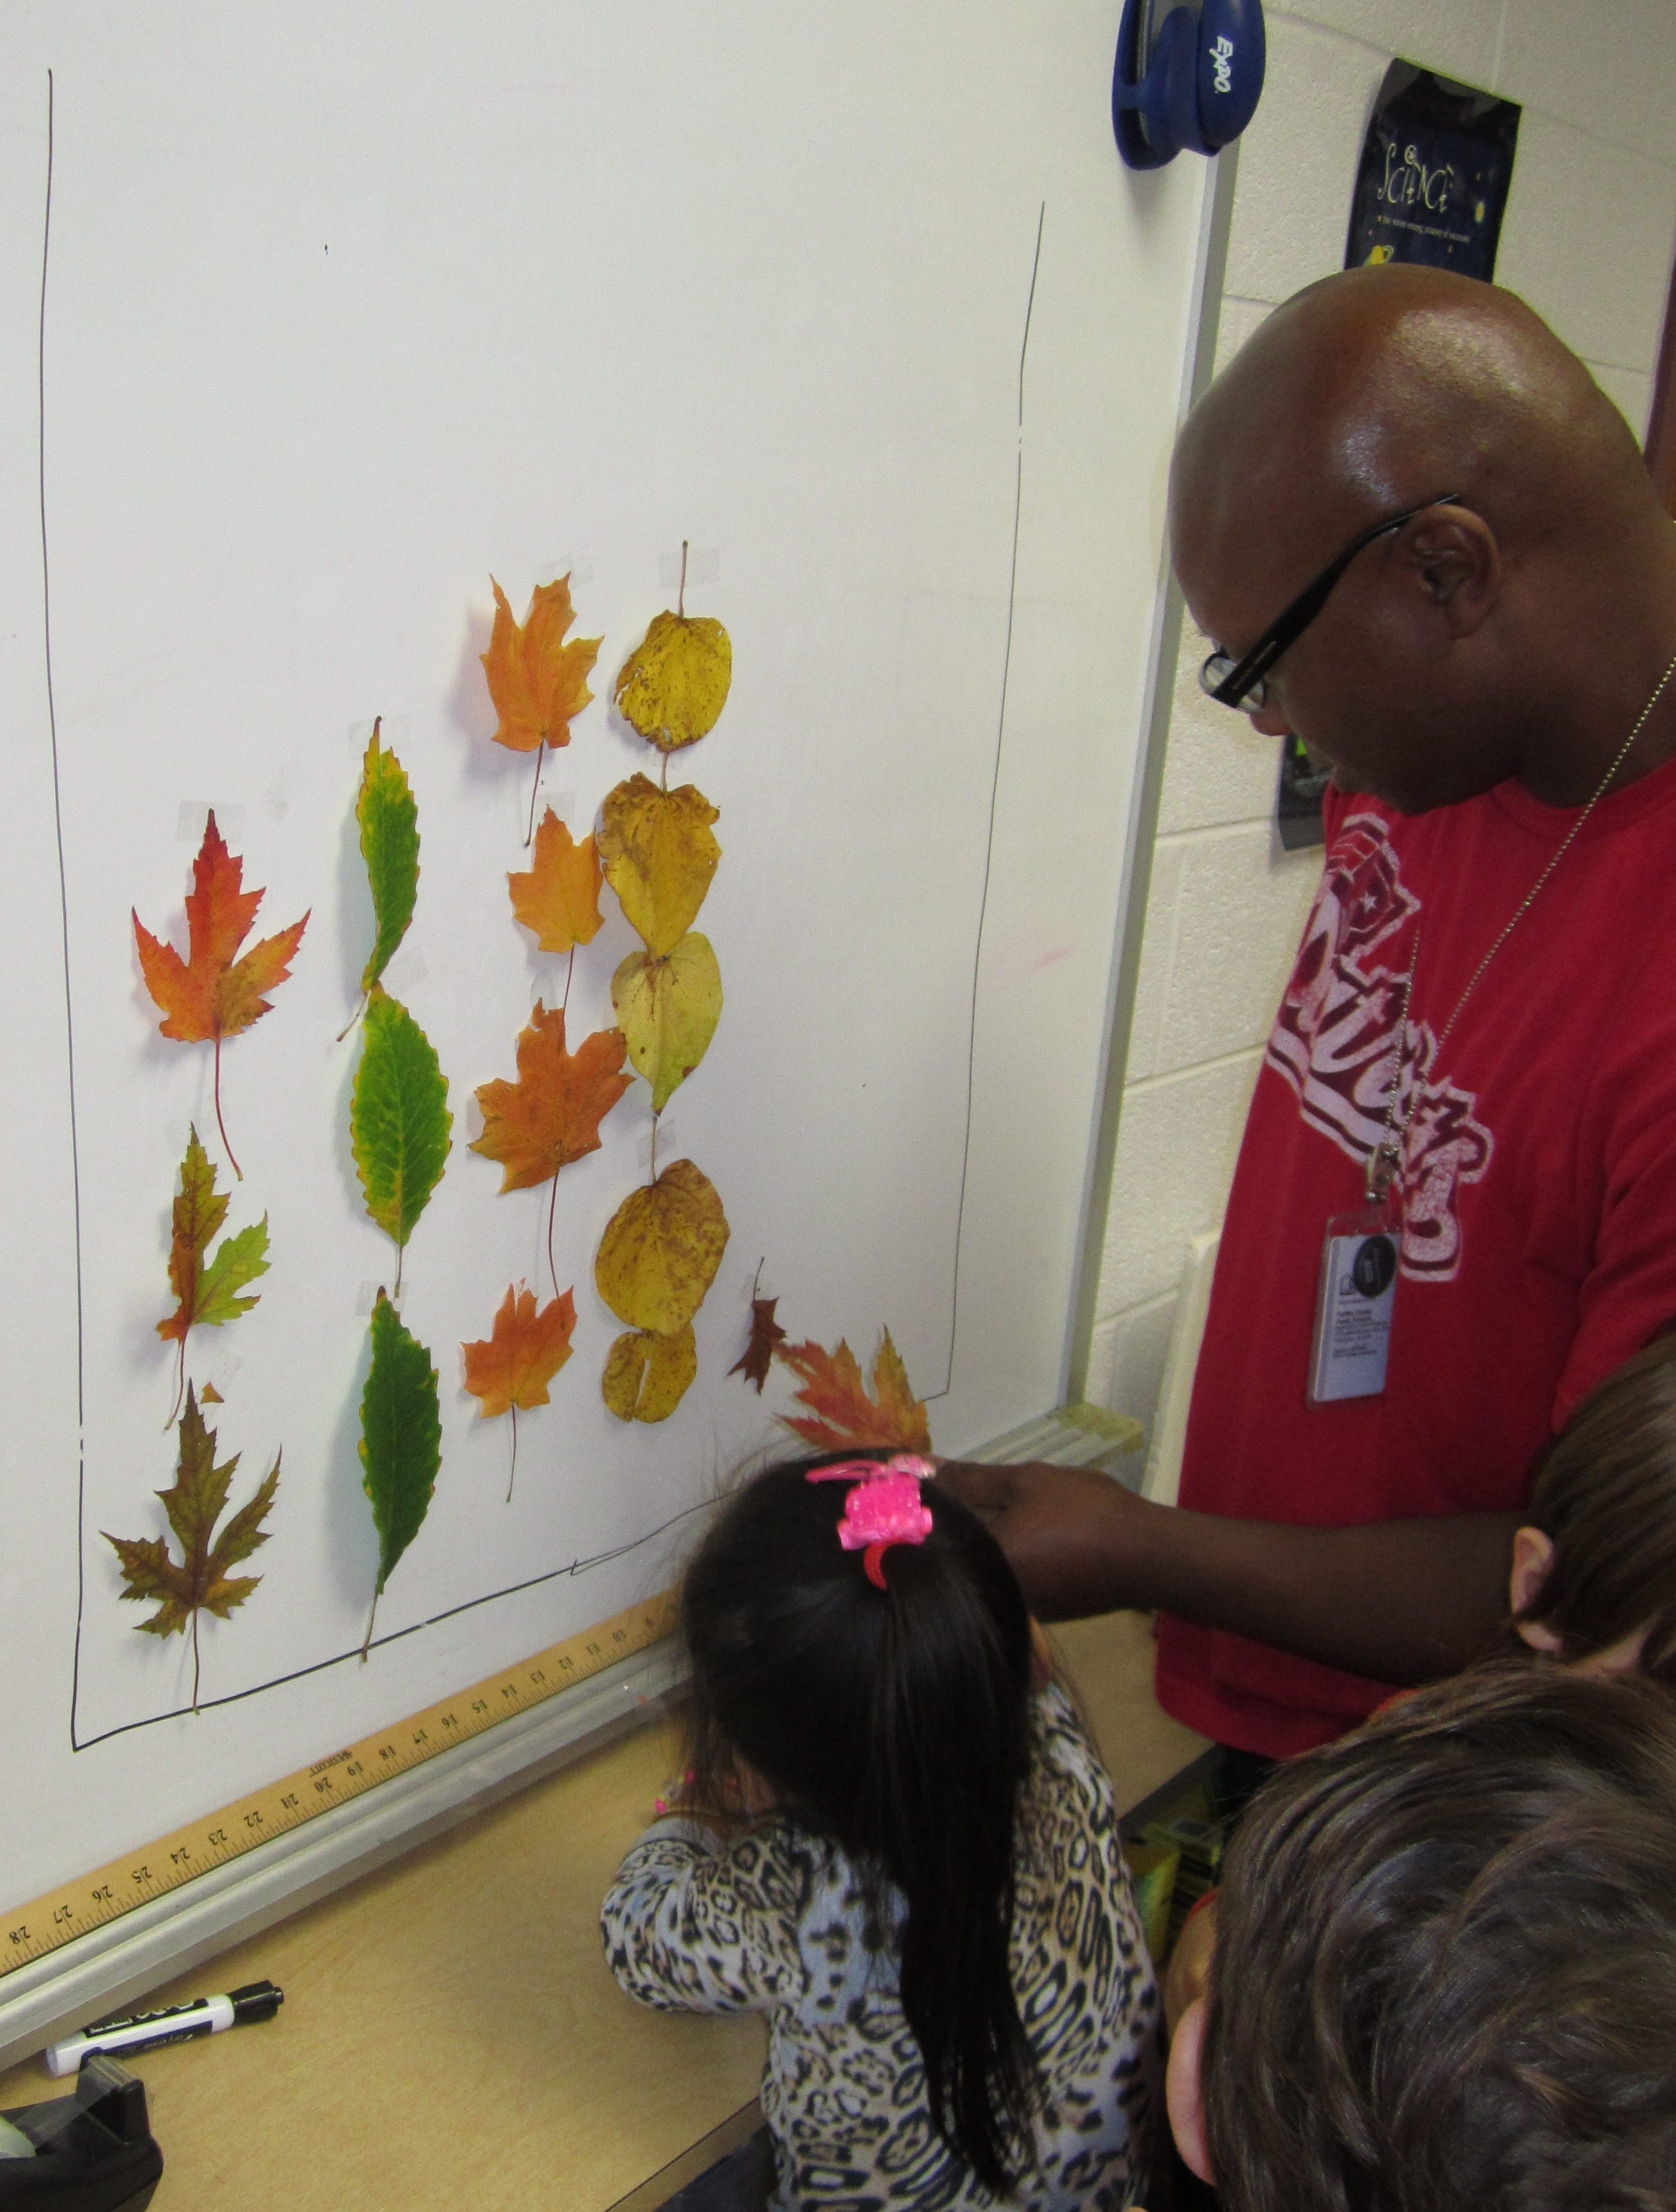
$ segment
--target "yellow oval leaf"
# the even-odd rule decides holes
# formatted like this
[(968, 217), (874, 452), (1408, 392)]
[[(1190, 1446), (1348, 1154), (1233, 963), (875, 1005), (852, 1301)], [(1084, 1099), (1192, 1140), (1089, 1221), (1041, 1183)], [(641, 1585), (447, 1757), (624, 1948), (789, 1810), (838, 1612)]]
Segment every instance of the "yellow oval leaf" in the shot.
[(666, 611), (654, 617), (641, 644), (629, 655), (619, 673), (614, 696), (620, 710), (639, 734), (666, 753), (695, 742), (712, 730), (726, 702), (731, 683), (731, 642), (723, 624), (711, 617), (691, 617)]
[(665, 1169), (654, 1183), (636, 1188), (622, 1203), (604, 1231), (594, 1264), (597, 1288), (606, 1306), (628, 1328), (672, 1335), (689, 1322), (707, 1295), (720, 1262), (730, 1233), (720, 1198), (707, 1178), (691, 1161), (681, 1158)]
[(633, 1066), (652, 1085), (652, 1110), (660, 1113), (674, 1091), (702, 1059), (718, 1024), (724, 1000), (719, 968), (710, 941), (698, 932), (689, 932), (665, 957), (642, 951), (628, 956), (615, 972), (611, 986), (612, 1000)]
[(711, 829), (720, 811), (691, 784), (665, 793), (641, 774), (615, 787), (604, 801), (597, 846), (606, 878), (622, 902), (624, 915), (653, 955), (667, 955), (689, 931), (707, 894), (721, 853)]
[(668, 1419), (697, 1374), (693, 1330), (689, 1323), (671, 1335), (632, 1330), (620, 1336), (612, 1346), (602, 1376), (601, 1390), (606, 1406), (619, 1419), (654, 1423)]

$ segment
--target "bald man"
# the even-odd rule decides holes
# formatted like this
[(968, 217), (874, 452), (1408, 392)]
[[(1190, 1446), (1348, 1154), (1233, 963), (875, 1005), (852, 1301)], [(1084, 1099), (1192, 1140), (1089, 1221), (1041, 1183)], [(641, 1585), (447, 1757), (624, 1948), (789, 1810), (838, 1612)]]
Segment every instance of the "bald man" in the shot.
[(1194, 410), (1180, 439), (1170, 483), (1173, 558), (1190, 609), (1214, 641), (1205, 685), (1268, 733), (1295, 732), (1333, 772), (1324, 876), (1259, 1077), (1229, 1206), (1186, 1443), (1180, 1511), (1148, 1506), (1100, 1479), (1039, 1468), (951, 1476), (991, 1519), (1041, 1611), (1060, 1617), (1120, 1605), (1162, 1606), (1158, 1694), (1177, 1717), (1233, 1747), (1281, 1758), (1343, 1732), (1398, 1684), (1452, 1669), (1482, 1647), (1503, 1612), (1509, 1538), (1536, 1450), (1585, 1392), (1676, 1316), (1676, 543), (1626, 425), (1574, 356), (1513, 295), (1446, 272), (1402, 265), (1335, 276), (1278, 308)]

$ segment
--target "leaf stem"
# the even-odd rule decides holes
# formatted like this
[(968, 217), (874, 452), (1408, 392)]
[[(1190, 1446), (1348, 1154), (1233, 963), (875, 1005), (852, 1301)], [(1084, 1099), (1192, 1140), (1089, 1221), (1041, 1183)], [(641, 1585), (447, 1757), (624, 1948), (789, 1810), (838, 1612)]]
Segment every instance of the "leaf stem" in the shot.
[(513, 1495), (513, 1486), (515, 1477), (518, 1443), (518, 1407), (515, 1402), (511, 1406), (512, 1440), (511, 1463), (506, 1503), (510, 1504)]
[(178, 1375), (177, 1395), (171, 1413), (165, 1425), (165, 1435), (173, 1427), (179, 1415), (185, 1388), (185, 1366), (186, 1331), (183, 1329), (179, 1340), (179, 1352)]
[(368, 994), (363, 993), (349, 1020), (337, 1034), (335, 1042), (341, 1043), (352, 1030), (365, 1012), (368, 1000)]
[(200, 1608), (195, 1604), (192, 1613), (192, 1637), (194, 1670), (192, 1700), (192, 1709), (195, 1714), (199, 1711), (199, 1690), (201, 1669), (199, 1643), (199, 1627)]
[(528, 822), (526, 828), (525, 849), (529, 848), (532, 842), (535, 809), (539, 789), (545, 746), (544, 735), (538, 742), (537, 763), (531, 793)]
[(576, 947), (574, 942), (570, 949), (567, 969), (567, 976), (563, 999), (562, 1005), (562, 1012), (568, 1012), (568, 1000), (574, 972)]
[(682, 545), (682, 556), (677, 601), (677, 616), (684, 620), (684, 589), (688, 563), (689, 541), (683, 539)]
[(243, 1181), (242, 1172), (228, 1138), (222, 1117), (220, 1094), (220, 1083), (222, 1038), (218, 1030), (214, 1040), (214, 1100), (217, 1125), (224, 1148), (237, 1179)]
[(555, 1297), (559, 1296), (553, 1249), (553, 1239), (558, 1171), (556, 1168), (551, 1182), (551, 1189), (546, 1234), (546, 1249)]
[(657, 1147), (660, 1114), (655, 1112), (653, 1118), (649, 1170), (649, 1182), (655, 1183), (657, 1180)]
[(367, 1626), (360, 1656), (361, 1663), (365, 1665), (368, 1657), (380, 1591), (375, 1589)]

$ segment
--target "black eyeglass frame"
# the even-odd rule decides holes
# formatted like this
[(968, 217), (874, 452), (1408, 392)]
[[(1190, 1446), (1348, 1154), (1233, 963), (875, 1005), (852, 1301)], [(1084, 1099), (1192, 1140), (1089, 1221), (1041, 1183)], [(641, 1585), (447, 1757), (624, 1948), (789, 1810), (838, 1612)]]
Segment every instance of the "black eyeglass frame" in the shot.
[(1454, 491), (1426, 501), (1369, 526), (1357, 536), (1290, 604), (1239, 661), (1220, 648), (1207, 656), (1199, 673), (1202, 690), (1217, 702), (1248, 712), (1260, 711), (1264, 704), (1266, 673), (1321, 612), (1336, 584), (1358, 554), (1378, 538), (1394, 534), (1431, 507), (1460, 503), (1463, 495)]

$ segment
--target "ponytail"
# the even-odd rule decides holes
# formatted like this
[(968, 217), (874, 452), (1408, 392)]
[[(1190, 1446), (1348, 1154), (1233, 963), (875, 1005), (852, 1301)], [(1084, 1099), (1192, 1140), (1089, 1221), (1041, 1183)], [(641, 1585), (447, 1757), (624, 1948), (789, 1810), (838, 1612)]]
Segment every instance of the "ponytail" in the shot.
[(1030, 1766), (1029, 1631), (1022, 1593), (998, 1546), (975, 1516), (931, 1485), (923, 1492), (933, 1524), (922, 1542), (890, 1547), (881, 1592), (837, 1540), (844, 1489), (805, 1480), (817, 1460), (773, 1469), (747, 1486), (725, 1511), (696, 1554), (683, 1586), (683, 1613), (695, 1692), (689, 1738), (697, 1792), (722, 1802), (730, 1751), (765, 1778), (788, 1818), (836, 1842), (864, 1876), (894, 1886), (907, 1904), (901, 1942), (900, 2002), (923, 2059), (929, 2109), (938, 2134), (994, 2195), (1009, 2192), (1028, 2148), (1038, 2078), (1012, 1986), (1010, 1955), (1018, 1832)]

